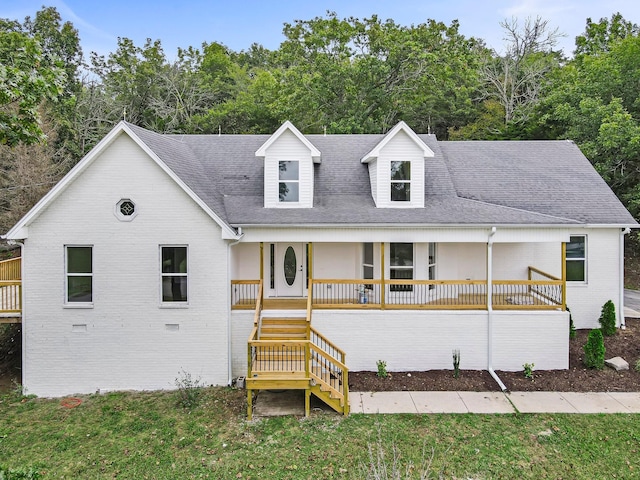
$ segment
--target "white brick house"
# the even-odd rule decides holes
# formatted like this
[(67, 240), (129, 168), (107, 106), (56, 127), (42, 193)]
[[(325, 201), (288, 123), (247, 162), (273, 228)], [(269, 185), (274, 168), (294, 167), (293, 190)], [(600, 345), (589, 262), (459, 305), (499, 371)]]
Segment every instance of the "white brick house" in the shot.
[[(304, 135), (288, 122), (272, 135), (159, 135), (122, 121), (4, 237), (22, 245), (23, 383), (29, 393), (47, 397), (104, 390), (171, 388), (182, 370), (209, 384), (225, 384), (248, 373), (247, 339), (260, 340), (261, 318), (301, 316), (344, 354), (350, 370), (374, 370), (376, 360), (385, 359), (391, 371), (451, 368), (451, 349), (460, 349), (463, 369), (519, 370), (526, 361), (543, 370), (568, 368), (568, 304), (577, 328), (596, 327), (601, 305), (610, 298), (622, 312), (624, 233), (636, 223), (573, 143), (568, 141), (492, 142), (438, 142), (433, 135), (418, 135), (402, 122), (385, 135)], [(296, 313), (283, 313), (278, 300), (298, 301)]]

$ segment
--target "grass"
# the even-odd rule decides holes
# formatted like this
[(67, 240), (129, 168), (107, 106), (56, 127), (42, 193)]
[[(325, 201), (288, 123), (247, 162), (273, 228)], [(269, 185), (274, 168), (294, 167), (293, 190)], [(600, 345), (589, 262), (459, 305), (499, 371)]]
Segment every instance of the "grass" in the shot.
[(371, 450), (382, 449), (389, 461), (395, 457), (403, 472), (408, 468), (412, 478), (419, 478), (420, 465), (432, 457), (431, 478), (513, 479), (578, 478), (636, 478), (640, 469), (640, 416), (623, 414), (595, 415), (355, 415), (348, 417), (319, 414), (307, 419), (284, 417), (245, 422), (244, 392), (226, 388), (205, 388), (197, 407), (185, 409), (178, 405), (176, 392), (118, 393), (83, 396), (81, 404), (75, 408), (64, 408), (58, 400), (20, 399), (15, 392), (4, 396), (0, 402), (0, 464), (10, 469), (36, 468), (43, 478), (172, 478), (253, 479), (264, 478), (295, 479), (366, 478)]

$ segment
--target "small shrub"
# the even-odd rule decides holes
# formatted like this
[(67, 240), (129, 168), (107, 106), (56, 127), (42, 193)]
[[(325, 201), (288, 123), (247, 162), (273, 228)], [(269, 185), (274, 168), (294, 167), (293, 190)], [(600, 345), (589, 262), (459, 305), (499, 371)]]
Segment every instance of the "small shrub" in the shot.
[(40, 473), (32, 468), (19, 468), (15, 469), (6, 467), (0, 464), (0, 479), (15, 480), (35, 480), (41, 478)]
[(609, 300), (603, 305), (599, 321), (603, 335), (608, 336), (613, 336), (616, 332), (616, 317), (615, 306), (611, 300)]
[(452, 351), (453, 362), (454, 374), (454, 378), (459, 378), (459, 374), (460, 356), (460, 350), (456, 349)]
[(569, 338), (571, 339), (575, 339), (576, 337), (576, 329), (573, 320), (571, 312), (569, 308), (570, 307), (566, 307), (567, 313), (568, 311), (570, 316), (569, 318), (570, 322), (569, 329)]
[(636, 360), (634, 367), (635, 371), (640, 372), (640, 359)]
[(193, 378), (190, 373), (182, 370), (179, 377), (175, 379), (175, 384), (177, 387), (177, 404), (185, 409), (191, 409), (197, 406), (199, 402), (199, 398), (202, 392), (202, 386), (200, 378)]
[(528, 379), (533, 379), (533, 372), (535, 365), (536, 364), (530, 363), (526, 363), (524, 364), (523, 365), (524, 377)]
[(377, 360), (377, 376), (382, 378), (386, 378), (388, 377), (387, 366), (386, 361), (381, 360)]
[(584, 359), (584, 363), (587, 368), (598, 369), (604, 369), (605, 349), (603, 335), (600, 329), (595, 329), (590, 331), (587, 342), (583, 348), (585, 354)]

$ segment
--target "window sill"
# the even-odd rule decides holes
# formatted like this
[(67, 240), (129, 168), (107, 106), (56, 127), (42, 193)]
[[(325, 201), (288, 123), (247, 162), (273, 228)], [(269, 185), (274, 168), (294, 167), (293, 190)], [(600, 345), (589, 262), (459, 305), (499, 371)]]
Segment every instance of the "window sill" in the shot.
[(68, 309), (91, 309), (95, 308), (93, 303), (76, 303), (78, 304), (70, 303), (65, 303), (64, 305), (63, 303), (63, 308)]
[(185, 309), (189, 308), (189, 304), (185, 302), (176, 302), (172, 303), (161, 303), (158, 308), (165, 309)]

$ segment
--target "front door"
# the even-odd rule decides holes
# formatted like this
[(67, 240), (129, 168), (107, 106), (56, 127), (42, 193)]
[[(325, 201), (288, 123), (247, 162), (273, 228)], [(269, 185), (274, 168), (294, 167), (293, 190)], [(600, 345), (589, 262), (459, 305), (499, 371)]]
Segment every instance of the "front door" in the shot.
[(304, 253), (304, 244), (300, 243), (278, 243), (276, 250), (275, 274), (276, 280), (276, 295), (280, 297), (303, 297), (304, 285), (306, 277), (306, 265)]

